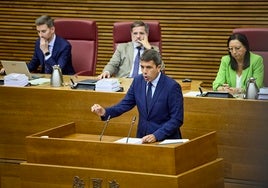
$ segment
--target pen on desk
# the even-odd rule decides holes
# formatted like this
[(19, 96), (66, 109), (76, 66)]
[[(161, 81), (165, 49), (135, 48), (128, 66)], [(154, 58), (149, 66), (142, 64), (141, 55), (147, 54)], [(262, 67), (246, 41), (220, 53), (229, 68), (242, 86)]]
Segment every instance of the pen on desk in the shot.
[(199, 87), (200, 95), (201, 97), (203, 95), (203, 91), (202, 91), (201, 87)]
[(72, 83), (72, 85), (76, 85), (75, 84), (72, 78), (70, 78), (70, 80)]

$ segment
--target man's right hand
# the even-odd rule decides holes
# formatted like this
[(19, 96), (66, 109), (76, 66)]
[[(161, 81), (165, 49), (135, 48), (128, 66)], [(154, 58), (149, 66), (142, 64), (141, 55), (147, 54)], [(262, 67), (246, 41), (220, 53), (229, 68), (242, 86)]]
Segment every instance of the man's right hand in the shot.
[(104, 116), (106, 111), (105, 110), (103, 107), (98, 104), (94, 104), (91, 108), (91, 111), (95, 113), (99, 116)]
[(40, 48), (42, 51), (44, 55), (46, 52), (49, 52), (48, 45), (48, 41), (41, 37), (40, 40)]
[(0, 69), (0, 73), (2, 76), (5, 72), (5, 69), (3, 68)]
[(98, 79), (109, 78), (111, 77), (109, 72), (107, 71), (104, 72), (98, 76)]

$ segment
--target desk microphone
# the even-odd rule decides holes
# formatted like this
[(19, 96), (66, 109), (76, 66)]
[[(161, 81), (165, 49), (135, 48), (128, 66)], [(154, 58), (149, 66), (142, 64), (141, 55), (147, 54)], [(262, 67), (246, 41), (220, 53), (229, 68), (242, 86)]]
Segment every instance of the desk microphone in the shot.
[(71, 83), (72, 83), (70, 87), (73, 89), (75, 89), (77, 87), (77, 83), (74, 82), (72, 78), (70, 78)]
[(101, 141), (104, 133), (107, 127), (111, 116), (109, 115), (106, 121), (105, 122), (104, 127), (101, 133), (100, 137), (100, 141)]
[(202, 97), (203, 96), (203, 92), (201, 87), (199, 87), (200, 95), (197, 95)]
[(136, 116), (135, 115), (132, 119), (131, 126), (130, 127), (126, 141), (127, 144), (131, 133), (132, 128), (136, 120)]

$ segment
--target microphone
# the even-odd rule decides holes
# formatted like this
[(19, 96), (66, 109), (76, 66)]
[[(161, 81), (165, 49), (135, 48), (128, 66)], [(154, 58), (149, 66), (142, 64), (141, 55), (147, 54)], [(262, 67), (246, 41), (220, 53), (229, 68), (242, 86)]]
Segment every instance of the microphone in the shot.
[(201, 87), (199, 87), (200, 95), (197, 95), (202, 97), (203, 96), (203, 92)]
[(136, 116), (135, 115), (132, 119), (131, 126), (130, 127), (126, 141), (127, 144), (131, 133), (132, 128), (136, 120)]
[(104, 133), (107, 127), (111, 116), (109, 115), (106, 121), (105, 122), (104, 127), (101, 133), (100, 137), (100, 141), (101, 141)]
[(78, 84), (74, 82), (72, 78), (70, 78), (70, 80), (72, 84), (70, 87), (73, 89), (75, 89), (76, 88)]

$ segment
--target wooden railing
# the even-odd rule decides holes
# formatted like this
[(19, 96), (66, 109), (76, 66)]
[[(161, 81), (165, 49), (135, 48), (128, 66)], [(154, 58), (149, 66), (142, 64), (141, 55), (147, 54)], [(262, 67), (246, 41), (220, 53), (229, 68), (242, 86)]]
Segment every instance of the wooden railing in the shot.
[(162, 53), (163, 59), (166, 65), (166, 74), (176, 79), (187, 78), (202, 80), (205, 87), (210, 87), (217, 73), (221, 56), (227, 53), (226, 47), (226, 42), (233, 29), (239, 27), (268, 27), (268, 2), (264, 0), (255, 2), (250, 0), (238, 1), (189, 1), (155, 0), (144, 1), (136, 0), (130, 1), (108, 0), (104, 1), (84, 0), (49, 0), (45, 1), (29, 0), (15, 0), (13, 1), (0, 1), (0, 59), (12, 59), (29, 61), (31, 59), (34, 45), (37, 35), (35, 31), (34, 22), (35, 18), (43, 14), (47, 14), (55, 18), (62, 17), (70, 17), (96, 20), (98, 25), (99, 33), (98, 63), (96, 73), (99, 74), (112, 55), (113, 51), (112, 44), (112, 26), (114, 22), (128, 20), (159, 20), (162, 30), (162, 41), (163, 39)]

